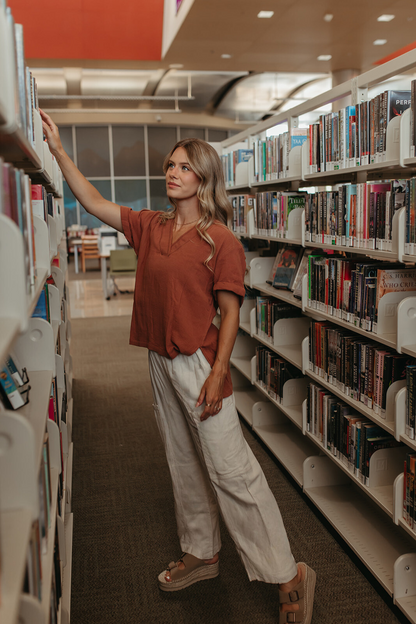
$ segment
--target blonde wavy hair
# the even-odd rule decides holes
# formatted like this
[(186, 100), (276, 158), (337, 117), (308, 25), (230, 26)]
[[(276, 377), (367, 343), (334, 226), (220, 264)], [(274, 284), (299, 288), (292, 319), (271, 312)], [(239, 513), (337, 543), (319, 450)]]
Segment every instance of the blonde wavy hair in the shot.
[[(205, 141), (195, 138), (180, 140), (172, 149), (166, 157), (163, 166), (163, 171), (166, 175), (171, 158), (176, 149), (181, 147), (185, 149), (190, 167), (200, 180), (197, 196), (199, 201), (201, 215), (196, 225), (200, 237), (210, 245), (211, 251), (204, 264), (211, 270), (208, 264), (215, 254), (216, 248), (215, 244), (207, 230), (216, 220), (227, 227), (228, 221), (232, 215), (232, 207), (226, 192), (222, 163), (215, 149)], [(173, 209), (161, 214), (160, 219), (163, 224), (167, 221), (176, 217), (177, 208), (175, 199), (170, 198)]]

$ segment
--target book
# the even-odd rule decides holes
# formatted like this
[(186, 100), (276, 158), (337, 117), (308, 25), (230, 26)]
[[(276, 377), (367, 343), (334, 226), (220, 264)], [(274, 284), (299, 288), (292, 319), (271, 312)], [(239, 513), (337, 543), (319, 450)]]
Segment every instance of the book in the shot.
[(285, 289), (290, 290), (292, 286), (302, 256), (302, 252), (301, 248), (291, 248), (287, 247), (282, 250), (276, 265), (272, 286), (277, 289)]
[(377, 321), (377, 317), (380, 301), (383, 296), (389, 293), (398, 292), (416, 293), (416, 269), (399, 267), (395, 268), (385, 269), (379, 268), (377, 271), (377, 287), (376, 294), (375, 317), (375, 322)]
[(7, 366), (3, 366), (0, 370), (0, 397), (4, 404), (7, 409), (15, 410), (18, 409), (24, 405), (24, 401), (16, 386), (16, 384)]

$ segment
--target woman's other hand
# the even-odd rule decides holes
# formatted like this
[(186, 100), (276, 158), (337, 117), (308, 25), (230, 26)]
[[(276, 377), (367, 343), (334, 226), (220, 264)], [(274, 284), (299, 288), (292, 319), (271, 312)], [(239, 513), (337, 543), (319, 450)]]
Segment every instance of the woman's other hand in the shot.
[(224, 374), (218, 373), (214, 370), (212, 371), (206, 380), (201, 390), (196, 406), (197, 408), (205, 402), (205, 407), (203, 412), (200, 417), (200, 420), (203, 421), (207, 419), (211, 416), (215, 416), (222, 409), (223, 393), (225, 378)]

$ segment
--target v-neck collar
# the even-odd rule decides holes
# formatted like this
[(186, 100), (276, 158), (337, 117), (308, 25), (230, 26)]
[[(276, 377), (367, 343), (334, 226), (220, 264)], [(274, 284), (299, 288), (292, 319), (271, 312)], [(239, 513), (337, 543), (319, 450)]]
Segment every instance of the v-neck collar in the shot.
[(185, 244), (194, 238), (197, 234), (196, 228), (194, 226), (176, 239), (175, 242), (172, 242), (173, 233), (174, 219), (170, 219), (166, 225), (169, 225), (165, 230), (165, 238), (164, 242), (163, 249), (168, 256), (177, 251)]

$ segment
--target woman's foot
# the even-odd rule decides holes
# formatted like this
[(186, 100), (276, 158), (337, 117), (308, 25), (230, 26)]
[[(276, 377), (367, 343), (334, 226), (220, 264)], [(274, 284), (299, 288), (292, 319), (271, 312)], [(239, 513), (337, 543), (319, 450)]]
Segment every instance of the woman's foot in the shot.
[(280, 603), (279, 624), (293, 623), (296, 624), (310, 624), (312, 617), (314, 592), (315, 590), (316, 576), (315, 572), (304, 563), (299, 563), (297, 569), (297, 574), (291, 581), (279, 585), (279, 597)]
[[(219, 553), (218, 553), (211, 559), (207, 560), (203, 560), (204, 563), (208, 565), (211, 565), (217, 563), (219, 559)], [(181, 558), (177, 563), (178, 568), (182, 570), (185, 568), (185, 564), (183, 562)]]
[(219, 559), (218, 552), (211, 560), (201, 560), (185, 552), (177, 562), (171, 562), (166, 570), (158, 576), (159, 588), (164, 591), (176, 591), (185, 588), (198, 581), (213, 578), (219, 575)]

